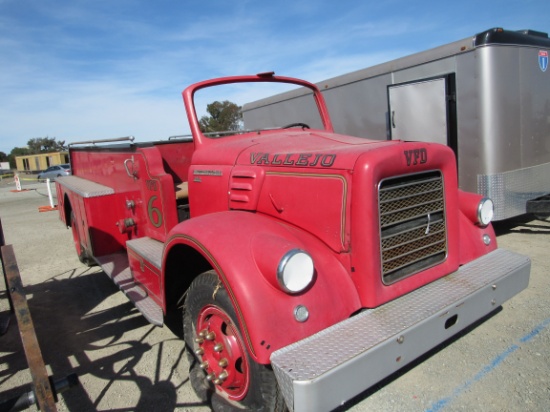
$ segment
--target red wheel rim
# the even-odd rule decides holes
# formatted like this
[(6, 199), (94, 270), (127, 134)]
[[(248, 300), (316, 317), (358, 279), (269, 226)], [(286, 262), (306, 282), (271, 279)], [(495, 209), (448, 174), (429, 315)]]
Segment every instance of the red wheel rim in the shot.
[(205, 306), (199, 314), (197, 325), (197, 338), (198, 348), (196, 352), (201, 360), (203, 368), (207, 374), (207, 379), (215, 385), (217, 389), (225, 392), (230, 399), (239, 401), (244, 398), (248, 390), (250, 375), (245, 349), (237, 327), (223, 310), (214, 306)]

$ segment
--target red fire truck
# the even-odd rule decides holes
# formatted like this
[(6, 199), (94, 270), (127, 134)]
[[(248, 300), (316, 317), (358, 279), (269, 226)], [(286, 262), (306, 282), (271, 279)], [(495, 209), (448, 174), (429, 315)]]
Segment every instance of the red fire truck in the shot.
[[(72, 228), (76, 250), (82, 262), (99, 264), (151, 323), (162, 326), (167, 315), (183, 312), (183, 333), (188, 355), (190, 381), (198, 396), (217, 410), (332, 410), (492, 311), (527, 286), (530, 272), (529, 258), (498, 248), (491, 224), (492, 201), (457, 189), (456, 159), (450, 147), (423, 142), (378, 141), (335, 134), (321, 92), (310, 82), (265, 73), (257, 75), (221, 78), (197, 83), (182, 92), (192, 136), (147, 143), (92, 141), (70, 146), (71, 175), (56, 180), (61, 221)], [(199, 107), (200, 93), (223, 86), (253, 100), (241, 87), (261, 85), (307, 87), (322, 128), (313, 129), (299, 120), (296, 110), (285, 113), (286, 124), (266, 124), (262, 129), (205, 132)]]

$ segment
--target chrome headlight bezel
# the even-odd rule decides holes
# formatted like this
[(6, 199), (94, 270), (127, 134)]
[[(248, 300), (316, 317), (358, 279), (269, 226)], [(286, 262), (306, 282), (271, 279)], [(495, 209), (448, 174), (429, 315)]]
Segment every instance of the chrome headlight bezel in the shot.
[(492, 220), (494, 216), (494, 205), (493, 201), (489, 198), (486, 197), (481, 199), (478, 205), (477, 214), (478, 223), (482, 226), (487, 226)]
[(300, 249), (293, 249), (284, 254), (279, 263), (277, 269), (277, 279), (280, 286), (284, 291), (290, 294), (296, 294), (301, 292), (309, 286), (313, 280), (314, 274), (314, 265), (313, 260), (308, 253)]

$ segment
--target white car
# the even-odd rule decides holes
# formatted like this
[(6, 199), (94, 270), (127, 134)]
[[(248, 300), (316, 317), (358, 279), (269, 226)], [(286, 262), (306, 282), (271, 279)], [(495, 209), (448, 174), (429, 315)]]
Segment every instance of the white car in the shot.
[(42, 172), (38, 174), (38, 180), (43, 180), (50, 179), (55, 180), (57, 177), (70, 175), (71, 173), (70, 164), (62, 164), (60, 165), (50, 166), (49, 168)]

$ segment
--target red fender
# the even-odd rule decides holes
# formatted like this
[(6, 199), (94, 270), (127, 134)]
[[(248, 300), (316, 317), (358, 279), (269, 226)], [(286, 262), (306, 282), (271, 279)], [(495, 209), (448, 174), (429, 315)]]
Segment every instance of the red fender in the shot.
[[(184, 244), (193, 248), (203, 255), (218, 273), (231, 298), (238, 316), (243, 337), (254, 360), (268, 365), (270, 353), (347, 318), (361, 307), (357, 291), (347, 270), (327, 246), (309, 234), (283, 224), (266, 216), (240, 211), (228, 211), (199, 216), (177, 225), (169, 234), (164, 256), (168, 256), (171, 248), (179, 244)], [(279, 287), (276, 278), (277, 265), (284, 254), (294, 248), (305, 250), (312, 256), (315, 267), (315, 276), (312, 285), (302, 293), (295, 295), (288, 294)], [(293, 315), (298, 304), (307, 307), (310, 317), (304, 322), (298, 322)]]

